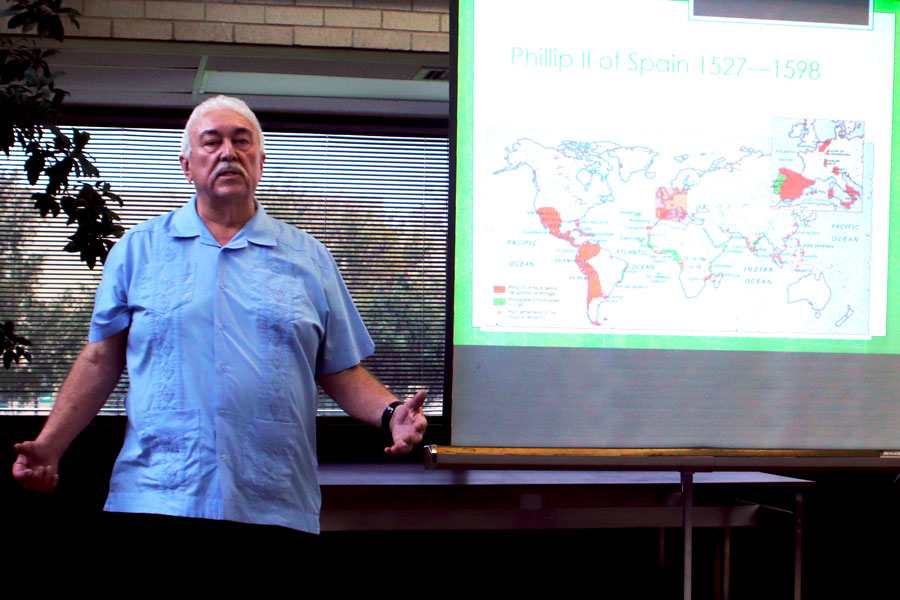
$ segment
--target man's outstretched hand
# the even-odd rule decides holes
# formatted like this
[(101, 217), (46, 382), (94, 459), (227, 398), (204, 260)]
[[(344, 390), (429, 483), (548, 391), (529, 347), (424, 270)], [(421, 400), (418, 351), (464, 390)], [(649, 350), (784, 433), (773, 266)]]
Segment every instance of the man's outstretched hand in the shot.
[(401, 405), (396, 407), (390, 422), (390, 428), (394, 444), (384, 449), (387, 454), (393, 456), (398, 456), (409, 453), (413, 448), (421, 442), (427, 426), (427, 421), (422, 410), (426, 397), (426, 390), (419, 390), (412, 399)]
[(59, 479), (58, 470), (58, 458), (40, 443), (32, 441), (27, 441), (13, 445), (18, 455), (12, 467), (12, 475), (25, 489), (41, 492), (52, 492), (56, 487)]

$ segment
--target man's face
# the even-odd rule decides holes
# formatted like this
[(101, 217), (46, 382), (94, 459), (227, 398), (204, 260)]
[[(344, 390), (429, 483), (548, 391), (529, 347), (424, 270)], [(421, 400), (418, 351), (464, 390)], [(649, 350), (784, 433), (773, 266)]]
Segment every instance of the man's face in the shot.
[(179, 157), (186, 178), (194, 184), (199, 201), (215, 203), (251, 200), (261, 177), (265, 155), (259, 148), (259, 140), (252, 124), (241, 114), (229, 109), (214, 109), (197, 119), (190, 132), (191, 152), (190, 158)]

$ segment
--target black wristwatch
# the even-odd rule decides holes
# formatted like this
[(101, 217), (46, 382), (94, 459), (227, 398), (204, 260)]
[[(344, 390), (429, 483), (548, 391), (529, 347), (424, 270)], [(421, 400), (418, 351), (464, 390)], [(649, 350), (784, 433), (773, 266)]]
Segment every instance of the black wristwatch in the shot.
[(395, 410), (399, 406), (406, 403), (398, 400), (386, 406), (382, 415), (381, 422), (381, 426), (382, 430), (390, 432), (390, 423)]

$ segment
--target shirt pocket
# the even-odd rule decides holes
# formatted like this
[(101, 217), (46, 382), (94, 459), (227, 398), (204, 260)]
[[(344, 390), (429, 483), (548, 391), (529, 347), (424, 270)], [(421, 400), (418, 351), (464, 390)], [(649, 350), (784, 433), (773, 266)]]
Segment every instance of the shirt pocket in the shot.
[(197, 409), (158, 411), (147, 412), (143, 417), (138, 432), (142, 454), (147, 455), (146, 483), (152, 488), (173, 490), (189, 485), (195, 485), (199, 477), (200, 415)]
[(240, 447), (240, 463), (236, 471), (236, 475), (243, 486), (259, 497), (270, 499), (284, 499), (295, 494), (298, 483), (298, 471), (301, 465), (299, 458), (298, 440), (302, 439), (302, 432), (296, 424), (250, 419), (244, 423), (245, 430)]
[(320, 321), (315, 306), (309, 297), (305, 288), (305, 280), (301, 278), (265, 271), (261, 275), (258, 290), (260, 301), (255, 305), (259, 315), (268, 322), (275, 324), (283, 324), (300, 320), (318, 323)]
[(138, 273), (135, 285), (129, 299), (129, 304), (134, 308), (142, 308), (159, 313), (168, 313), (190, 302), (193, 298), (195, 278), (195, 270), (192, 264), (166, 262), (168, 263), (150, 263), (142, 266)]

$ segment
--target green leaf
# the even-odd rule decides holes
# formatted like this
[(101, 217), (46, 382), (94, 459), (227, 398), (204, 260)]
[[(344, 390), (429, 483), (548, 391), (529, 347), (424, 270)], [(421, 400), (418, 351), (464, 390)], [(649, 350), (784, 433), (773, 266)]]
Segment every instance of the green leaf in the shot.
[(68, 188), (68, 177), (73, 168), (75, 163), (71, 157), (66, 157), (45, 170), (48, 180), (47, 188), (46, 190), (48, 194), (55, 194), (64, 189)]
[(13, 30), (28, 25), (28, 15), (23, 13), (15, 16), (10, 19), (7, 24), (7, 28)]
[[(124, 202), (120, 196), (110, 191), (109, 190), (109, 184), (106, 184), (103, 193), (104, 196), (118, 203), (119, 207), (124, 206)], [(117, 220), (119, 215), (116, 215)]]
[(50, 104), (55, 107), (62, 103), (63, 99), (69, 94), (69, 92), (58, 88), (54, 88), (54, 95)]
[(71, 217), (74, 217), (75, 212), (76, 208), (75, 202), (75, 198), (70, 195), (65, 195), (60, 201), (61, 207), (64, 212)]
[(100, 174), (99, 170), (82, 154), (78, 154), (77, 159), (84, 177), (98, 177)]
[(35, 201), (34, 208), (38, 210), (42, 217), (46, 217), (48, 213), (52, 213), (54, 217), (58, 215), (60, 211), (60, 206), (53, 195), (43, 193), (34, 193), (31, 197)]
[(41, 20), (38, 25), (39, 34), (49, 37), (58, 41), (62, 42), (64, 38), (64, 29), (61, 21), (58, 16), (54, 16)]
[(58, 150), (62, 151), (67, 150), (71, 145), (71, 139), (60, 130), (56, 128), (54, 139), (54, 147)]
[(26, 161), (24, 166), (28, 180), (31, 185), (35, 185), (43, 171), (45, 164), (45, 159), (43, 154), (39, 149), (26, 160)]
[(90, 139), (90, 134), (85, 131), (80, 131), (74, 128), (73, 134), (76, 150), (82, 150), (86, 146)]
[[(10, 152), (10, 148), (15, 144), (15, 133), (11, 123), (2, 123), (0, 126), (0, 147), (8, 157)], [(0, 112), (2, 112), (2, 106), (0, 106)]]

